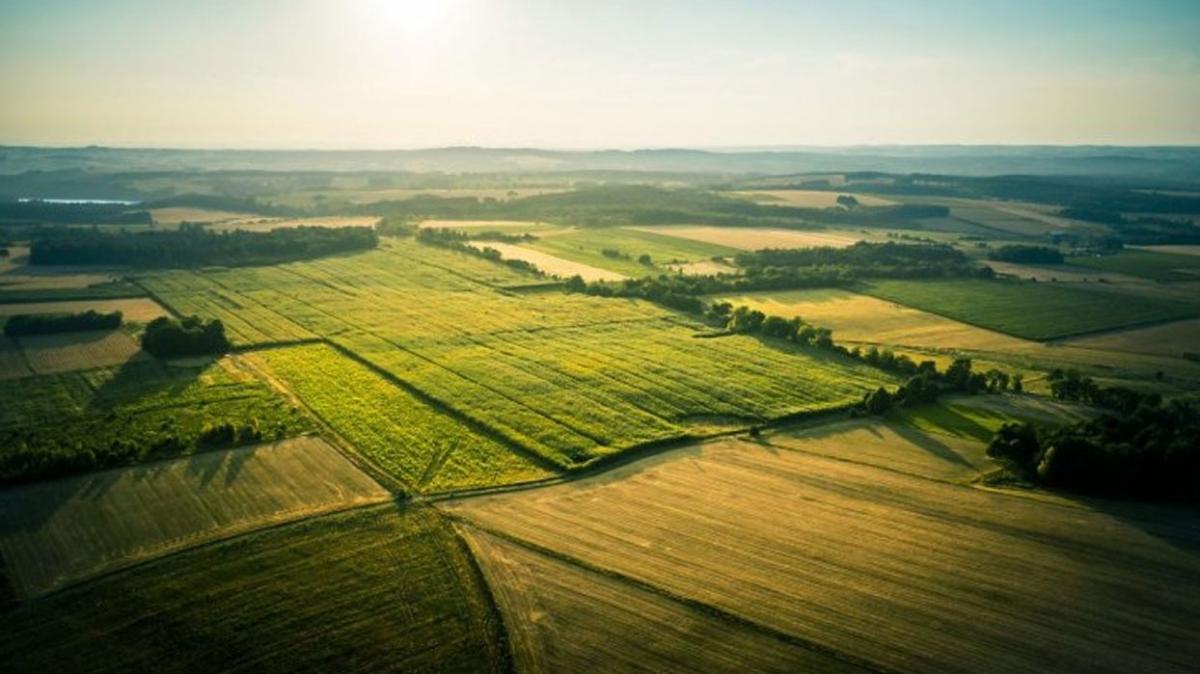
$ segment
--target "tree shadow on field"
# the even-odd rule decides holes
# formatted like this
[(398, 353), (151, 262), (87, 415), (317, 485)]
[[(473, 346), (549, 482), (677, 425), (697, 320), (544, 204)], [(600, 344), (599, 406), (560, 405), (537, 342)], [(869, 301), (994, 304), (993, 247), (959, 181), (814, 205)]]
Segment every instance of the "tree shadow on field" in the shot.
[(1081, 508), (1107, 516), (1124, 524), (1131, 526), (1178, 551), (1188, 554), (1196, 565), (1196, 577), (1200, 579), (1200, 505), (1189, 503), (1113, 497), (1101, 497), (1063, 491), (1048, 492)]

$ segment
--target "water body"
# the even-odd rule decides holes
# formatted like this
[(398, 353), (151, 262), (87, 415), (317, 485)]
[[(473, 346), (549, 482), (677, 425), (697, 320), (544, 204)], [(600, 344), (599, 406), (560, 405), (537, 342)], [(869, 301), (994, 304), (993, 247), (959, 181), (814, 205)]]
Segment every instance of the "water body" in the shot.
[(99, 204), (102, 205), (122, 205), (131, 206), (141, 203), (140, 201), (130, 200), (102, 199), (70, 198), (45, 198), (23, 197), (17, 200), (22, 203), (33, 202), (40, 202), (52, 204), (77, 205)]

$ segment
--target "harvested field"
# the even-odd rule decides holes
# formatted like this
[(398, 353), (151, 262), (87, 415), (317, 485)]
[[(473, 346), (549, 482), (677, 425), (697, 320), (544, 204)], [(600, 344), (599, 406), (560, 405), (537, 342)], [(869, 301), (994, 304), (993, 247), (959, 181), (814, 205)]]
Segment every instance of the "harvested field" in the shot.
[(548, 274), (566, 278), (578, 275), (588, 282), (597, 281), (610, 281), (626, 279), (625, 275), (605, 269), (581, 263), (522, 246), (497, 242), (487, 242), (479, 241), (468, 244), (479, 249), (491, 248), (500, 252), (504, 259), (514, 259), (526, 261), (534, 265), (540, 270)]
[(686, 275), (707, 275), (730, 274), (738, 273), (738, 268), (729, 264), (722, 263), (709, 260), (682, 264), (673, 264), (667, 265), (670, 270), (679, 272)]
[(133, 360), (143, 360), (151, 358), (142, 351), (139, 343), (128, 333), (120, 331), (87, 331), (22, 337), (16, 339), (24, 353), (29, 366), (36, 375), (122, 365)]
[(561, 225), (557, 225), (550, 223), (531, 221), (485, 220), (425, 220), (419, 223), (419, 228), (441, 228), (459, 230), (488, 230), (492, 229), (503, 230), (534, 231), (548, 229), (562, 229)]
[(988, 260), (984, 263), (999, 274), (1009, 275), (1021, 279), (1032, 279), (1040, 282), (1079, 283), (1094, 283), (1101, 279), (1109, 283), (1136, 284), (1146, 284), (1146, 279), (1119, 273), (1086, 269), (1064, 265), (1043, 266), (1012, 263)]
[(157, 317), (167, 315), (166, 310), (156, 302), (148, 298), (126, 298), (47, 302), (35, 302), (0, 304), (0, 317), (4, 317), (19, 314), (60, 313), (78, 313), (92, 310), (102, 313), (122, 311), (124, 321), (147, 322)]
[(22, 605), (4, 614), (4, 630), (0, 631), (0, 660), (6, 669), (24, 672), (225, 672), (238, 671), (375, 673), (380, 672), (504, 672), (503, 631), (465, 548), (442, 519), (427, 509), (385, 507), (335, 514), (192, 550)]
[(183, 222), (200, 223), (213, 223), (231, 220), (243, 220), (263, 217), (248, 213), (201, 208), (183, 207), (154, 208), (149, 211), (156, 224), (177, 225)]
[(1062, 344), (1073, 347), (1114, 351), (1120, 351), (1178, 357), (1186, 353), (1200, 353), (1200, 320), (1193, 319), (1168, 323), (1154, 326), (1112, 332), (1063, 340)]
[(1153, 252), (1182, 255), (1200, 256), (1200, 245), (1158, 245), (1156, 246), (1131, 246), (1128, 248)]
[[(782, 205), (805, 208), (838, 208), (837, 197), (847, 193), (832, 191), (806, 190), (757, 190), (753, 191), (739, 191), (730, 193), (762, 204), (773, 205)], [(861, 207), (879, 207), (896, 205), (897, 202), (875, 196), (863, 194), (852, 194)]]
[(340, 227), (372, 227), (381, 219), (376, 216), (328, 216), (304, 218), (264, 218), (260, 216), (249, 216), (245, 218), (217, 222), (208, 228), (214, 231), (229, 231), (233, 230), (254, 231), (267, 231), (291, 227), (316, 226), (333, 228)]
[(0, 491), (0, 548), (19, 593), (26, 597), (38, 595), (117, 568), (223, 537), (324, 512), (390, 499), (391, 495), (324, 442), (316, 437), (304, 437), (273, 444), (204, 453), (188, 458), (53, 481)]
[[(658, 275), (663, 272), (662, 265), (672, 262), (708, 262), (715, 256), (731, 256), (739, 253), (737, 249), (725, 246), (639, 231), (625, 227), (611, 228), (585, 228), (568, 230), (545, 236), (524, 246), (576, 262), (630, 276)], [(641, 255), (649, 255), (652, 261), (649, 265), (638, 262)]]
[(799, 230), (753, 227), (728, 227), (669, 225), (662, 226), (633, 227), (634, 230), (704, 242), (744, 250), (757, 250), (769, 248), (779, 249), (823, 246), (846, 247), (865, 237), (857, 237), (842, 233), (831, 233), (818, 230)]
[(558, 559), (465, 526), (463, 533), (479, 563), (505, 622), (516, 671), (524, 674), (596, 671), (699, 672), (850, 672), (866, 670), (744, 626), (731, 624), (696, 607)]
[(1116, 504), (1054, 503), (941, 482), (810, 453), (801, 442), (788, 449), (728, 439), (685, 448), (618, 468), (605, 475), (537, 490), (457, 501), (444, 506), (469, 525), (630, 582), (714, 607), (725, 615), (883, 669), (938, 672), (1191, 671), (1200, 654), (1192, 626), (1200, 623), (1200, 529), (1194, 509)]

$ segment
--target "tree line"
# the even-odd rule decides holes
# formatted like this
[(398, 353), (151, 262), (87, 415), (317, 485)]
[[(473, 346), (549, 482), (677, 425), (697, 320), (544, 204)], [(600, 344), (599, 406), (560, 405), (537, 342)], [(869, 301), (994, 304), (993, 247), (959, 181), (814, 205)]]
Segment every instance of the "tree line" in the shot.
[(1158, 393), (1142, 393), (1123, 387), (1100, 387), (1092, 379), (1073, 372), (1056, 371), (1050, 374), (1051, 394), (1058, 400), (1082, 402), (1101, 408), (1105, 412), (1095, 418), (1058, 428), (1042, 428), (1029, 423), (1007, 424), (996, 433), (988, 447), (988, 454), (1007, 463), (1013, 470), (1026, 479), (1048, 486), (1107, 496), (1123, 496), (1200, 501), (1200, 413), (1191, 402), (1180, 400), (1165, 402)]
[(458, 251), (505, 265), (517, 270), (529, 273), (540, 277), (546, 275), (533, 264), (523, 260), (515, 259), (505, 259), (499, 250), (485, 246), (479, 248), (469, 245), (470, 234), (464, 231), (444, 228), (422, 228), (417, 231), (416, 238), (419, 242)]
[(174, 231), (108, 232), (91, 229), (45, 234), (31, 243), (29, 263), (37, 265), (114, 265), (155, 268), (204, 266), (209, 265), (235, 266), (276, 263), (371, 249), (378, 245), (378, 235), (371, 227), (343, 227), (339, 228), (308, 226), (276, 229), (264, 232), (242, 231), (212, 232), (199, 225), (185, 225)]
[(1063, 253), (1056, 248), (1032, 245), (1006, 245), (990, 251), (987, 259), (1020, 264), (1062, 264), (1065, 260)]
[(991, 278), (995, 274), (990, 268), (978, 266), (959, 250), (947, 245), (860, 242), (845, 248), (822, 247), (816, 248), (770, 250), (740, 254), (735, 259), (743, 272), (712, 275), (663, 274), (655, 277), (631, 278), (616, 282), (607, 281), (585, 282), (579, 277), (568, 279), (565, 287), (570, 291), (605, 297), (632, 297), (644, 299), (679, 310), (698, 312), (703, 309), (702, 295), (742, 291), (845, 287), (866, 278), (937, 278), (958, 277)]
[(129, 205), (120, 203), (60, 203), (37, 200), (0, 200), (0, 221), (22, 224), (55, 223), (64, 224), (115, 224), (148, 225), (153, 223), (152, 215), (144, 209), (131, 209)]
[(122, 312), (99, 313), (92, 309), (82, 313), (60, 314), (19, 314), (11, 316), (4, 325), (4, 334), (9, 337), (95, 330), (114, 330), (121, 326), (123, 318)]

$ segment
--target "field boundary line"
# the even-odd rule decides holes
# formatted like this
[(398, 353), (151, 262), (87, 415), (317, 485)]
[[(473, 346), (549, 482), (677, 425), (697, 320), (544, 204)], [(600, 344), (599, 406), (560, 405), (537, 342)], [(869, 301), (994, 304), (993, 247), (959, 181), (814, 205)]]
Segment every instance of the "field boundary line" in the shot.
[(385, 498), (367, 502), (348, 504), (344, 507), (312, 513), (295, 519), (267, 522), (260, 526), (230, 531), (226, 534), (200, 540), (194, 544), (168, 550), (164, 554), (133, 560), (128, 564), (112, 567), (96, 575), (88, 576), (46, 592), (17, 600), (19, 604), (35, 603), (77, 590), (95, 583), (123, 574), (130, 573), (147, 566), (201, 549), (226, 543), (238, 539), (256, 536), (263, 533), (323, 518), (360, 510), (393, 506), (403, 507), (404, 502), (393, 494), (391, 499)]
[[(381, 368), (357, 353), (328, 339), (325, 343), (339, 353), (367, 368), (377, 375), (406, 391), (434, 409), (447, 415), (471, 429), (498, 442), (524, 456), (543, 468), (561, 473), (563, 466), (513, 440), (500, 431), (430, 394), (420, 388)], [(461, 377), (462, 375), (421, 355), (420, 357)], [(417, 355), (405, 348), (406, 353)], [(478, 384), (463, 376), (468, 381)]]
[(468, 561), (470, 569), (486, 600), (488, 606), (499, 627), (499, 631), (502, 636), (501, 643), (497, 645), (501, 669), (508, 674), (516, 674), (516, 666), (512, 650), (510, 631), (503, 612), (495, 598), (495, 594), (484, 573), (474, 548), (463, 534), (464, 525), (436, 508), (431, 508), (436, 516), (448, 522), (454, 538)]
[(140, 277), (135, 276), (125, 277), (128, 282), (142, 290), (144, 295), (161, 306), (170, 314), (176, 318), (181, 318), (185, 316), (156, 293), (148, 289), (143, 283)]
[[(598, 457), (576, 468), (565, 471), (556, 476), (537, 480), (501, 485), (454, 490), (425, 494), (412, 498), (414, 502), (434, 503), (484, 497), (529, 490), (572, 482), (598, 476), (610, 470), (674, 450), (750, 433), (750, 428), (736, 428), (702, 435), (686, 435), (646, 442), (622, 451)], [(751, 428), (777, 430), (789, 428), (817, 426), (833, 422), (858, 404), (853, 403), (828, 409), (790, 414), (752, 426)]]
[(748, 629), (786, 644), (830, 657), (841, 662), (882, 674), (890, 674), (896, 671), (886, 667), (787, 632), (760, 623), (733, 612), (659, 586), (652, 583), (538, 544), (508, 533), (499, 531), (479, 524), (468, 517), (455, 513), (447, 513), (447, 517), (451, 520), (526, 549), (540, 555), (639, 589), (727, 623)]
[(416, 490), (401, 479), (388, 473), (365, 456), (358, 452), (354, 445), (338, 434), (326, 420), (306, 403), (283, 382), (265, 367), (246, 359), (239, 358), (239, 362), (243, 363), (257, 377), (294, 404), (305, 410), (308, 415), (319, 426), (322, 436), (344, 457), (394, 494), (398, 498), (411, 498)]

